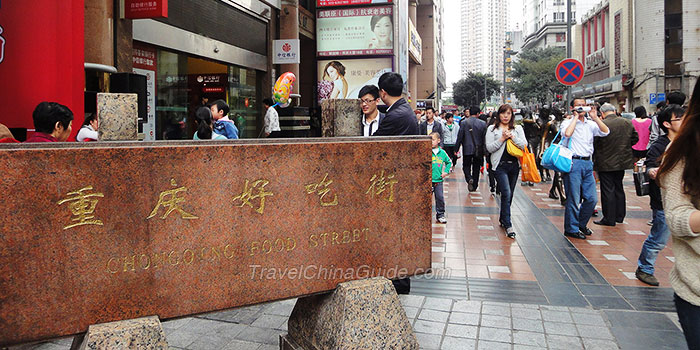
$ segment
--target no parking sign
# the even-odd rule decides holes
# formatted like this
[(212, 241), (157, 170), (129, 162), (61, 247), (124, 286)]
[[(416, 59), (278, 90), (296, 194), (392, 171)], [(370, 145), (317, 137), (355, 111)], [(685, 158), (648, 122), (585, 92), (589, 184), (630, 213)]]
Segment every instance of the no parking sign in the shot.
[(583, 77), (584, 73), (584, 68), (581, 62), (575, 59), (568, 58), (563, 60), (556, 66), (555, 70), (555, 74), (558, 81), (563, 84), (570, 86), (575, 85), (581, 81)]

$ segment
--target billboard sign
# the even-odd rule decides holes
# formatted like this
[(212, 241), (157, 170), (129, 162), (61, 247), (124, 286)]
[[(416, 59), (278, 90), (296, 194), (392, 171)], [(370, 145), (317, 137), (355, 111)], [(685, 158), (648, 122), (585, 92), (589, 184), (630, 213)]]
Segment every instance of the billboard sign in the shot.
[(124, 0), (124, 17), (128, 19), (160, 18), (168, 18), (168, 0)]
[(343, 6), (362, 5), (377, 4), (383, 4), (392, 3), (392, 0), (317, 0), (316, 7), (320, 7)]
[(366, 85), (377, 85), (379, 78), (383, 73), (392, 71), (392, 58), (367, 58), (363, 59), (320, 60), (318, 60), (318, 89), (319, 103), (327, 98), (348, 99), (359, 98), (359, 90)]
[(317, 34), (317, 55), (322, 57), (335, 56), (387, 55), (392, 55), (394, 46), (394, 22), (392, 6), (377, 6), (345, 9), (317, 10), (317, 20), (316, 24)]
[(409, 52), (411, 56), (417, 64), (422, 64), (422, 40), (417, 30), (412, 21), (409, 21), (409, 36), (410, 34), (409, 43)]
[(300, 39), (285, 39), (283, 40), (273, 40), (273, 64), (300, 64), (300, 55), (299, 51), (300, 47)]

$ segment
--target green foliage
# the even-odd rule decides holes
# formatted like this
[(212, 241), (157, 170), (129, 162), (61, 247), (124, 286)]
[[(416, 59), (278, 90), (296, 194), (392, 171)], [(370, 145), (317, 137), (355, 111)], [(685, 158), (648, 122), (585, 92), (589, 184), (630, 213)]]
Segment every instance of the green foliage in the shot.
[(565, 58), (565, 48), (557, 47), (551, 47), (544, 49), (531, 49), (525, 50), (518, 55), (518, 60), (513, 63), (513, 70), (512, 72), (513, 82), (508, 85), (508, 89), (514, 92), (518, 99), (526, 103), (538, 103), (545, 104), (552, 100), (555, 94), (563, 94), (566, 90), (566, 86), (557, 81), (555, 75), (555, 69), (557, 64)]
[[(470, 72), (466, 77), (453, 84), (453, 99), (456, 104), (464, 108), (474, 105), (479, 105), (483, 102), (485, 103), (486, 97), (489, 97), (500, 91), (501, 84), (493, 78), (492, 74), (486, 74)], [(486, 79), (486, 92), (487, 96), (484, 95), (484, 82)]]

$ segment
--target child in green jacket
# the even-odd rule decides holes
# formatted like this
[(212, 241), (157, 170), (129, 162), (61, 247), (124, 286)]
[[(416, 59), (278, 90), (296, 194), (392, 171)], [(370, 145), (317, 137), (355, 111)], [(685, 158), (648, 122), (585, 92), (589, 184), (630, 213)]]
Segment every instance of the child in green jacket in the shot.
[(439, 147), (440, 141), (440, 134), (437, 132), (431, 132), (432, 142), (432, 188), (435, 195), (436, 209), (436, 218), (438, 223), (446, 223), (447, 221), (445, 217), (445, 205), (443, 193), (443, 178), (448, 175), (452, 164), (451, 159), (444, 150)]

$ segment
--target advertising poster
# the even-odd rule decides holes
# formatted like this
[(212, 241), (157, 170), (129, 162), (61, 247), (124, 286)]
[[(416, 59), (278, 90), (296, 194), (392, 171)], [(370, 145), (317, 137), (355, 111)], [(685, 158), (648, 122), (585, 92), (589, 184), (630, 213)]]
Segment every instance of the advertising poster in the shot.
[(343, 6), (359, 5), (376, 4), (383, 4), (392, 3), (392, 0), (317, 0), (317, 7)]
[(156, 82), (157, 60), (157, 52), (155, 48), (137, 44), (134, 44), (132, 59), (133, 61), (133, 73), (140, 74), (146, 76), (147, 108), (148, 121), (143, 124), (144, 141), (156, 141), (155, 133), (156, 113), (155, 100)]
[(398, 0), (398, 31), (397, 49), (398, 51), (398, 73), (402, 76), (404, 83), (405, 91), (407, 91), (408, 73), (409, 68), (408, 55), (409, 50), (408, 46), (409, 38), (409, 31), (408, 4), (409, 0)]
[(356, 59), (322, 60), (318, 60), (318, 89), (319, 103), (327, 98), (352, 99), (358, 98), (359, 91), (365, 85), (377, 85), (379, 78), (383, 73), (392, 71), (392, 58), (369, 58), (365, 59)]
[(392, 6), (379, 6), (376, 7), (323, 10), (317, 11), (317, 55), (321, 57), (334, 56), (383, 55), (392, 55), (394, 46), (394, 22)]

